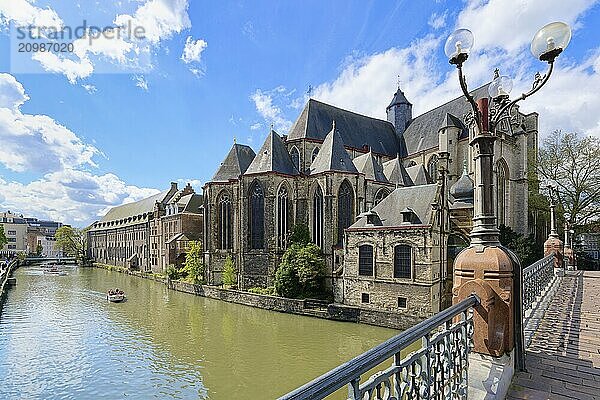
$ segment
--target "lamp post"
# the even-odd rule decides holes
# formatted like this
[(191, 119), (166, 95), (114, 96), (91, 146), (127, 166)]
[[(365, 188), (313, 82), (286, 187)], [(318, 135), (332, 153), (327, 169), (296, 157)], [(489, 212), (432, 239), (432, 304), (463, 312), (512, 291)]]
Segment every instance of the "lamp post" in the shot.
[(564, 251), (563, 242), (561, 241), (556, 229), (556, 221), (555, 210), (556, 206), (554, 199), (557, 190), (557, 186), (555, 182), (550, 182), (547, 186), (549, 192), (550, 208), (550, 234), (544, 244), (544, 257), (554, 253), (554, 270), (556, 275), (560, 276), (564, 275), (563, 261)]
[(561, 22), (555, 22), (545, 26), (537, 32), (531, 43), (531, 51), (536, 58), (549, 64), (545, 75), (536, 74), (530, 90), (511, 100), (509, 96), (513, 84), (509, 77), (500, 75), (498, 69), (488, 87), (489, 97), (476, 100), (470, 92), (463, 71), (463, 64), (467, 61), (474, 42), (472, 33), (467, 29), (458, 29), (449, 36), (445, 45), (445, 51), (450, 63), (457, 67), (459, 84), (472, 110), (472, 116), (469, 120), (473, 135), (470, 143), (475, 163), (475, 198), (471, 245), (457, 256), (454, 266), (455, 276), (453, 290), (453, 301), (457, 303), (475, 291), (482, 299), (482, 305), (478, 307), (475, 317), (474, 352), (500, 357), (512, 354), (512, 349), (517, 348), (516, 361), (518, 369), (524, 370), (524, 351), (522, 342), (521, 277), (520, 263), (514, 253), (500, 245), (494, 205), (493, 182), (494, 143), (498, 136), (498, 128), (503, 121), (509, 122), (516, 104), (537, 92), (547, 83), (553, 71), (554, 61), (569, 43), (572, 34), (569, 26)]

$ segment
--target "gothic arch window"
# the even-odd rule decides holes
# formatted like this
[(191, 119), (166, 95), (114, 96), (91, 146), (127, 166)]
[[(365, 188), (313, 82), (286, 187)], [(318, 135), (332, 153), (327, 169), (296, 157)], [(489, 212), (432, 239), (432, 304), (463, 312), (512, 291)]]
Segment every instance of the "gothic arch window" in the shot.
[(373, 276), (374, 272), (373, 251), (373, 246), (369, 245), (360, 245), (359, 248), (359, 275), (364, 276)]
[(375, 195), (373, 205), (375, 206), (380, 203), (383, 199), (389, 195), (390, 191), (384, 188), (380, 188)]
[(288, 216), (289, 216), (288, 209), (289, 202), (288, 195), (288, 191), (284, 185), (281, 185), (277, 195), (277, 216), (276, 220), (277, 226), (277, 241), (279, 249), (283, 249), (287, 248), (288, 232), (289, 223)]
[(259, 181), (254, 181), (249, 190), (249, 207), (248, 218), (249, 222), (250, 244), (251, 249), (264, 249), (264, 193)]
[(427, 170), (430, 177), (432, 181), (432, 183), (436, 183), (437, 182), (439, 173), (438, 168), (438, 156), (434, 154), (430, 158), (427, 165)]
[(338, 217), (337, 225), (338, 231), (338, 245), (341, 245), (343, 241), (344, 231), (347, 228), (352, 224), (354, 201), (353, 190), (347, 180), (344, 180), (339, 189), (338, 194), (338, 207), (337, 211)]
[(324, 224), (323, 203), (323, 194), (321, 189), (318, 184), (313, 196), (313, 205), (312, 209), (313, 213), (312, 218), (312, 230), (313, 242), (318, 246), (322, 248), (323, 246), (323, 228)]
[(293, 164), (296, 168), (299, 172), (300, 170), (300, 154), (298, 149), (294, 146), (293, 146), (290, 152), (291, 159)]
[(315, 147), (312, 152), (311, 157), (311, 164), (315, 160), (319, 152), (319, 148), (317, 147)]
[(500, 160), (497, 164), (496, 184), (497, 192), (497, 214), (497, 222), (498, 226), (507, 224), (507, 205), (508, 183), (509, 172), (508, 171), (508, 167), (504, 161)]
[(412, 250), (411, 246), (402, 244), (394, 247), (394, 278), (405, 278), (410, 279), (412, 270)]
[(232, 208), (231, 198), (228, 193), (224, 192), (218, 197), (218, 249), (233, 249), (233, 231)]

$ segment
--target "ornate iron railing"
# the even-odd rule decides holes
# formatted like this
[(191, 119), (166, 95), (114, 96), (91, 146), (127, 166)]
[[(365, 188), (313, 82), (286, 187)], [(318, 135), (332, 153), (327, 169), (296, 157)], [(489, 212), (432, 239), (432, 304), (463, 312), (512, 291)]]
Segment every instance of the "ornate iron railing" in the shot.
[[(280, 400), (290, 400), (321, 399), (348, 385), (348, 399), (355, 400), (375, 399), (379, 400), (406, 399), (466, 399), (468, 387), (468, 356), (472, 348), (473, 322), (473, 308), (480, 303), (480, 299), (475, 294), (375, 347), (280, 398)], [(392, 358), (392, 365), (368, 378), (364, 383), (360, 384), (361, 376), (377, 366), (381, 367)], [(421, 347), (402, 358), (402, 351), (421, 339)]]
[(543, 292), (548, 286), (554, 275), (554, 255), (553, 253), (535, 262), (523, 270), (523, 312), (530, 310), (538, 297), (543, 294)]

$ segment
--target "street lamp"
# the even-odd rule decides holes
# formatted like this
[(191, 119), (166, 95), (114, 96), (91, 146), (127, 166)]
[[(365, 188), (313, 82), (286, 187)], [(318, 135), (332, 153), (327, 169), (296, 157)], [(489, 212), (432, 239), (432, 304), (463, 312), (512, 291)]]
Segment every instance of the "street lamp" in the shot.
[(571, 37), (571, 28), (563, 22), (553, 22), (540, 29), (535, 35), (531, 43), (531, 52), (536, 58), (549, 64), (549, 69), (543, 76), (538, 72), (535, 76), (530, 90), (511, 101), (509, 95), (513, 85), (512, 81), (508, 76), (500, 75), (497, 68), (493, 80), (488, 87), (488, 92), (493, 104), (488, 104), (487, 97), (476, 102), (470, 93), (463, 72), (463, 65), (469, 57), (474, 41), (472, 32), (467, 29), (459, 29), (453, 32), (448, 38), (445, 45), (445, 51), (450, 63), (457, 67), (459, 83), (463, 93), (471, 106), (476, 129), (474, 137), (470, 144), (475, 150), (476, 169), (479, 173), (475, 189), (475, 206), (471, 239), (472, 243), (483, 245), (498, 245), (498, 233), (492, 195), (493, 165), (493, 144), (496, 138), (496, 128), (502, 120), (509, 119), (514, 105), (539, 91), (548, 81), (552, 73), (555, 59), (567, 46)]

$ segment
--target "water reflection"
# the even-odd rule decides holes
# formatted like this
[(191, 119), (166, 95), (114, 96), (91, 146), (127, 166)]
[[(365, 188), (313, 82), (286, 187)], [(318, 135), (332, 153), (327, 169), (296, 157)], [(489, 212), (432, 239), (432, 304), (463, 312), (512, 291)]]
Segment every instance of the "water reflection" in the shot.
[[(71, 269), (68, 276), (45, 276), (38, 268), (24, 268), (17, 271), (17, 286), (10, 291), (0, 319), (0, 398), (86, 398), (107, 397), (148, 399), (153, 398), (269, 399), (288, 391), (392, 336), (395, 332), (391, 330), (348, 323), (341, 323), (256, 309), (171, 291), (156, 282), (98, 269)], [(126, 292), (129, 301), (117, 304), (106, 302), (105, 291), (118, 286)]]

